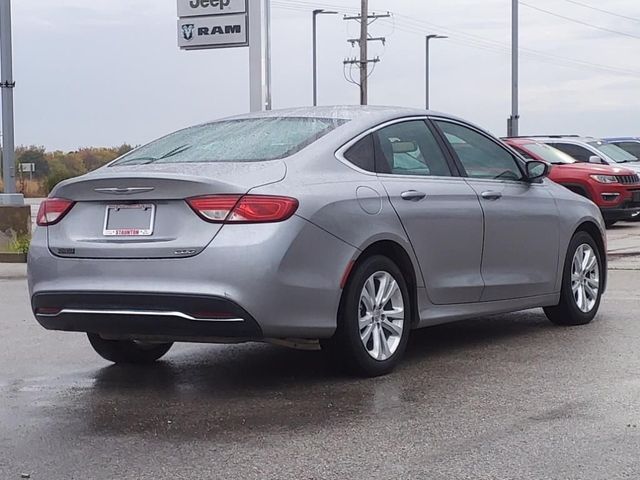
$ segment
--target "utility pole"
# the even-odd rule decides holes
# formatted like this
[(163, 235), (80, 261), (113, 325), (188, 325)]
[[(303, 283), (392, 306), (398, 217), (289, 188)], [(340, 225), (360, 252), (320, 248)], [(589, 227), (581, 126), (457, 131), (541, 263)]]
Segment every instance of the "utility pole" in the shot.
[(367, 61), (368, 57), (368, 0), (361, 0), (361, 7), (360, 38), (359, 42), (360, 52), (360, 105), (368, 105), (368, 65)]
[(345, 16), (344, 20), (355, 20), (360, 22), (360, 35), (358, 39), (350, 39), (348, 40), (352, 45), (359, 44), (359, 59), (348, 59), (343, 62), (345, 66), (350, 66), (357, 65), (359, 69), (359, 81), (348, 79), (351, 83), (357, 84), (360, 88), (360, 105), (368, 105), (368, 90), (369, 64), (374, 64), (380, 62), (380, 58), (376, 57), (372, 59), (368, 59), (368, 42), (373, 41), (381, 41), (384, 45), (386, 38), (382, 37), (369, 37), (369, 24), (380, 18), (387, 18), (392, 15), (388, 12), (385, 14), (368, 14), (368, 0), (361, 0), (361, 12), (359, 16)]
[(4, 200), (0, 199), (0, 203), (22, 203), (21, 198), (11, 198), (16, 197), (15, 166), (14, 129), (14, 117), (13, 90), (16, 84), (13, 80), (12, 55), (11, 10), (10, 0), (0, 0), (0, 58), (1, 76), (0, 85), (2, 92), (2, 159), (3, 171), (4, 193), (8, 194)]
[(430, 40), (435, 39), (444, 39), (448, 38), (447, 36), (432, 34), (426, 36), (426, 60), (425, 83), (425, 101), (426, 109), (429, 110), (430, 108), (430, 45)]
[(519, 135), (519, 54), (519, 11), (519, 0), (512, 0), (512, 113), (508, 123), (508, 136), (514, 137)]
[(317, 57), (317, 19), (318, 15), (326, 14), (327, 15), (337, 14), (338, 12), (321, 9), (317, 9), (312, 12), (312, 24), (313, 46), (313, 106), (317, 106), (318, 100), (318, 96), (317, 92), (318, 90)]

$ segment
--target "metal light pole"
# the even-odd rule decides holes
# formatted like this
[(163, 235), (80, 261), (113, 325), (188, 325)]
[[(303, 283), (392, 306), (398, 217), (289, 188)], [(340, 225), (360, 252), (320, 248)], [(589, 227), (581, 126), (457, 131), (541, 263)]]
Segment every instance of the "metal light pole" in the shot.
[(508, 122), (508, 136), (514, 137), (519, 135), (519, 55), (519, 35), (518, 31), (519, 25), (519, 4), (518, 0), (512, 0), (512, 114)]
[(1, 75), (0, 86), (2, 90), (2, 156), (4, 191), (5, 194), (16, 194), (15, 176), (14, 121), (13, 89), (16, 83), (13, 81), (12, 62), (11, 6), (10, 0), (0, 0), (0, 51)]
[(317, 106), (317, 16), (324, 14), (339, 14), (335, 11), (329, 11), (322, 9), (317, 9), (313, 11), (312, 20), (313, 47), (313, 106)]
[(249, 12), (249, 37), (251, 41), (249, 49), (250, 79), (250, 108), (252, 112), (267, 110), (271, 110), (272, 103), (271, 96), (271, 42), (270, 19), (270, 0), (258, 0), (252, 3)]
[(426, 59), (425, 92), (425, 101), (426, 109), (429, 110), (430, 106), (430, 41), (433, 39), (445, 39), (449, 37), (435, 34), (425, 36), (426, 42)]

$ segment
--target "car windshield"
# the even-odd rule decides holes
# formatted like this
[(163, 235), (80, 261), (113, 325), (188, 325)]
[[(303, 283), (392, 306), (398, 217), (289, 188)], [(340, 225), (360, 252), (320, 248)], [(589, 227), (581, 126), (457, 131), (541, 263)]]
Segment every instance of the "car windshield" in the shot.
[(545, 144), (539, 143), (529, 143), (523, 146), (523, 147), (544, 160), (552, 164), (570, 164), (577, 163), (575, 159), (569, 155), (555, 148)]
[(639, 161), (637, 160), (639, 159), (619, 147), (615, 145), (598, 141), (596, 142), (590, 142), (589, 145), (590, 145), (606, 155), (618, 163), (623, 163)]
[(322, 137), (332, 130), (348, 121), (343, 119), (328, 118), (278, 117), (232, 120), (215, 122), (184, 129), (166, 136), (133, 151), (112, 163), (111, 167), (157, 163), (240, 162), (253, 162), (279, 159), (287, 157), (301, 150)]

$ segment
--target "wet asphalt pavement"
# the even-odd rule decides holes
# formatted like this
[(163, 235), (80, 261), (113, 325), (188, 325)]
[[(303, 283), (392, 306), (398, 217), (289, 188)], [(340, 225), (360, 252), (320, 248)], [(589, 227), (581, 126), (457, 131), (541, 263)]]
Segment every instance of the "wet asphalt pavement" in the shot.
[(539, 310), (414, 331), (404, 363), (393, 375), (372, 380), (352, 379), (327, 368), (320, 352), (300, 352), (267, 345), (214, 346), (202, 345), (177, 345), (158, 366), (139, 368), (110, 366), (96, 356), (83, 335), (46, 332), (31, 318), (24, 278), (0, 279), (0, 480), (19, 479), (24, 472), (34, 479), (318, 479), (322, 478), (537, 479), (597, 479), (640, 478), (640, 270), (612, 271), (610, 287), (597, 320), (588, 326), (567, 329), (551, 326)]

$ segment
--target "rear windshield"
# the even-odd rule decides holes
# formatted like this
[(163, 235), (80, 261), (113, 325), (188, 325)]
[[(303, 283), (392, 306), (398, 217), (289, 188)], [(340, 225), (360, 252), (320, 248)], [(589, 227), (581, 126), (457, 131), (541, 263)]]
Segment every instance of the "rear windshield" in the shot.
[(615, 145), (601, 142), (590, 142), (589, 144), (608, 156), (616, 162), (620, 163), (633, 162), (639, 159), (624, 150)]
[(556, 164), (570, 164), (577, 163), (575, 159), (569, 155), (557, 149), (545, 144), (539, 143), (529, 143), (524, 147), (527, 149), (549, 163)]
[(267, 118), (244, 119), (216, 122), (189, 128), (176, 132), (150, 143), (122, 157), (110, 165), (111, 167), (127, 165), (138, 165), (156, 163), (236, 162), (251, 162), (281, 159), (300, 151), (347, 121), (342, 119), (325, 118), (271, 117)]

